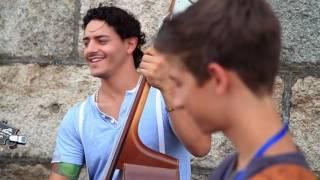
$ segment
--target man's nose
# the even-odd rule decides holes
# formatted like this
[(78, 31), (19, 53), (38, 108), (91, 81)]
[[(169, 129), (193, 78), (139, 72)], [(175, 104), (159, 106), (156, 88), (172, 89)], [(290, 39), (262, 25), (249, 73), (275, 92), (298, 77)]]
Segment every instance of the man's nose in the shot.
[(172, 105), (174, 109), (179, 109), (184, 107), (184, 104), (183, 106), (184, 102), (183, 103), (184, 100), (183, 99), (179, 94), (175, 93), (175, 96), (173, 98)]
[(86, 47), (85, 49), (87, 53), (96, 52), (97, 52), (98, 48), (96, 44), (97, 43), (91, 42), (89, 42)]

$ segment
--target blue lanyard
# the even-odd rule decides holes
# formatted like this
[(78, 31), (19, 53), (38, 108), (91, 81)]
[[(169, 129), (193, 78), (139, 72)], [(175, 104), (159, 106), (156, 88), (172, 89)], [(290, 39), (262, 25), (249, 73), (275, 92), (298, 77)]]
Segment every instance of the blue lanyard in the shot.
[[(280, 131), (265, 142), (259, 149), (254, 156), (251, 161), (258, 158), (263, 157), (264, 153), (273, 145), (283, 138), (288, 131), (289, 127), (288, 123), (290, 122), (286, 121), (283, 127)], [(246, 168), (244, 168), (244, 169), (238, 172), (235, 178), (235, 180), (243, 180), (245, 178), (246, 172)]]

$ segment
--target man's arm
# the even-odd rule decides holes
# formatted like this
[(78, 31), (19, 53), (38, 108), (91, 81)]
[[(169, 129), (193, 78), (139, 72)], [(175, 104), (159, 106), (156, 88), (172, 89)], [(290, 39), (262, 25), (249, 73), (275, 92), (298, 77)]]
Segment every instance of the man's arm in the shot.
[(51, 172), (49, 176), (49, 180), (77, 180), (79, 176), (81, 170), (81, 166), (69, 163), (53, 163), (51, 168)]
[(78, 122), (79, 106), (74, 106), (73, 108), (69, 109), (59, 126), (57, 134), (55, 149), (53, 154), (51, 168), (51, 172), (49, 176), (49, 180), (53, 180), (78, 179), (80, 172), (84, 159), (83, 148), (79, 134), (76, 130)]
[[(169, 113), (171, 119), (171, 123), (174, 129), (175, 133), (178, 138), (193, 155), (198, 156), (202, 156), (206, 155), (209, 151), (211, 146), (211, 134), (205, 134), (202, 132), (200, 130), (186, 110), (180, 108), (170, 112)], [(157, 88), (161, 90), (163, 96), (167, 107), (172, 108), (171, 103), (173, 96), (172, 83), (168, 75), (168, 65), (163, 58), (156, 53), (154, 49), (148, 49), (145, 53), (139, 68), (138, 71), (145, 76), (147, 80), (150, 85)]]
[[(190, 152), (191, 153), (195, 156), (201, 157), (206, 155), (209, 153), (211, 146), (211, 134), (204, 134), (195, 123), (194, 121), (188, 113), (187, 111), (182, 108), (179, 108), (174, 110), (170, 112), (169, 113), (171, 120), (171, 124), (173, 127), (175, 133), (178, 138)], [(161, 91), (162, 93), (167, 107), (173, 107), (169, 105), (172, 98), (172, 94), (171, 96), (167, 90), (167, 92), (163, 90)]]

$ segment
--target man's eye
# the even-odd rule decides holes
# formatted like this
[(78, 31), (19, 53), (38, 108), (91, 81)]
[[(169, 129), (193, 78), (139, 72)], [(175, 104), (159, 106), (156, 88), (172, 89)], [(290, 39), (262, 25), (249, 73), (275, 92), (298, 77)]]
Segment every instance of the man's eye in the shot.
[(108, 40), (99, 40), (99, 43), (104, 45), (108, 43), (110, 41)]
[(182, 85), (182, 83), (176, 80), (175, 79), (174, 83), (177, 88), (180, 88)]
[(84, 41), (86, 42), (83, 42), (84, 46), (87, 47), (88, 46), (88, 42)]
[(180, 81), (176, 78), (173, 76), (169, 76), (170, 79), (173, 85), (177, 88), (181, 87), (182, 85), (181, 81)]

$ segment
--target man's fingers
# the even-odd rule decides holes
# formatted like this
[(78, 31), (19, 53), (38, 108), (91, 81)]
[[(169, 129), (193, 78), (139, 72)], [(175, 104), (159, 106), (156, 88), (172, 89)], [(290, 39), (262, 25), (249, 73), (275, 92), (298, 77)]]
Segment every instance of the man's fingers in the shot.
[(142, 61), (139, 66), (140, 69), (146, 69), (144, 70), (154, 71), (156, 69), (155, 64), (148, 62)]
[(151, 47), (147, 48), (144, 52), (145, 55), (155, 55), (156, 53), (156, 51), (152, 45)]
[(156, 61), (156, 60), (153, 56), (149, 55), (144, 55), (142, 59), (142, 62), (151, 63)]
[(140, 74), (142, 74), (141, 71), (140, 67), (135, 70)]
[(150, 79), (152, 76), (151, 77), (152, 73), (151, 72), (145, 69), (138, 68), (137, 71), (137, 72), (146, 77), (149, 82), (150, 80)]

